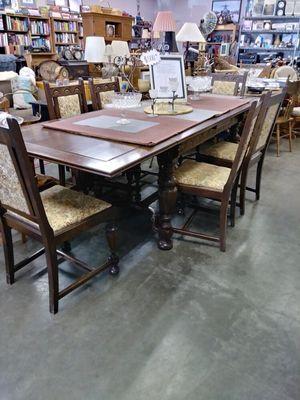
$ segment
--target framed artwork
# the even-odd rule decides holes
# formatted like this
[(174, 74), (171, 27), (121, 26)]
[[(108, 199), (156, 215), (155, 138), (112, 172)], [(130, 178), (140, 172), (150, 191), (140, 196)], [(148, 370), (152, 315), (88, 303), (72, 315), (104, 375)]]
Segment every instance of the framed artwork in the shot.
[(111, 24), (107, 24), (106, 27), (106, 35), (109, 37), (114, 37), (115, 35), (115, 25)]
[(182, 55), (171, 55), (161, 55), (161, 61), (153, 65), (150, 65), (150, 72), (151, 88), (158, 92), (157, 99), (165, 99), (167, 100), (172, 99), (172, 90), (169, 84), (170, 80), (175, 81), (173, 80), (177, 80), (178, 84), (176, 92), (177, 96), (178, 95), (177, 99), (183, 101), (187, 101), (187, 92), (185, 78), (184, 60)]
[(80, 0), (69, 0), (69, 8), (71, 12), (75, 12), (78, 13), (80, 12), (80, 8), (82, 4), (82, 1)]
[(240, 18), (241, 0), (213, 0), (212, 5), (212, 11), (217, 15), (218, 23), (219, 24), (238, 23)]
[(19, 4), (21, 7), (32, 8), (37, 8), (36, 1), (34, 0), (19, 0)]
[(273, 16), (275, 13), (276, 0), (265, 0), (264, 2), (263, 15), (266, 16)]

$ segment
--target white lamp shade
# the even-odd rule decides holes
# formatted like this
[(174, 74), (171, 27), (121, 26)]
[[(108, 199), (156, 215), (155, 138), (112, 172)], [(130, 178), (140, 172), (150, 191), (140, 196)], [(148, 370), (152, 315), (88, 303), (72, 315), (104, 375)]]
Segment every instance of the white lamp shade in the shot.
[(120, 56), (125, 57), (130, 55), (130, 52), (128, 44), (126, 41), (115, 41), (117, 40), (111, 42), (113, 43), (111, 44), (114, 57), (115, 56)]
[(142, 39), (149, 39), (151, 37), (150, 33), (148, 29), (143, 29), (142, 32)]
[(92, 63), (101, 63), (106, 61), (105, 52), (105, 41), (103, 37), (95, 36), (89, 36), (86, 38), (85, 51), (85, 58), (87, 62)]
[(153, 31), (160, 32), (167, 32), (172, 31), (170, 32), (175, 32), (176, 28), (176, 23), (174, 19), (173, 14), (171, 11), (159, 11), (157, 15), (156, 19), (153, 26)]
[(179, 42), (189, 42), (206, 43), (206, 41), (196, 23), (192, 23), (186, 22), (188, 23), (185, 23), (177, 34), (175, 39)]

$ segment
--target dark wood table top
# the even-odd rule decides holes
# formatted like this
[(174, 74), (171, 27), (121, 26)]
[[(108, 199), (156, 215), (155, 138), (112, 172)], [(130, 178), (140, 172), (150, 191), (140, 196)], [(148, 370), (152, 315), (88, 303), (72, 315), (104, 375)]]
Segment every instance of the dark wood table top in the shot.
[(57, 130), (47, 129), (40, 123), (27, 127), (22, 128), (23, 136), (27, 150), (30, 156), (65, 165), (80, 170), (108, 177), (114, 177), (142, 162), (185, 142), (192, 140), (198, 136), (198, 141), (203, 135), (203, 142), (208, 139), (206, 132), (212, 130), (229, 121), (247, 111), (250, 105), (251, 100), (249, 97), (249, 103), (243, 105), (220, 116), (212, 118), (153, 147), (146, 147), (135, 145), (120, 143), (111, 141), (76, 135)]

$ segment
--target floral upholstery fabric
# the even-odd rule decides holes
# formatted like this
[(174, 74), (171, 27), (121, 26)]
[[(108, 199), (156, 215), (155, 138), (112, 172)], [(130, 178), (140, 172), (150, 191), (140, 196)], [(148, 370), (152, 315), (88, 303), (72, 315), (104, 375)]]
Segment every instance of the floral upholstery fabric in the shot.
[(238, 149), (238, 144), (225, 141), (221, 142), (219, 142), (210, 146), (206, 148), (200, 149), (200, 154), (220, 159), (225, 160), (233, 161), (235, 157), (237, 149)]
[(14, 166), (8, 149), (6, 145), (0, 143), (0, 202), (4, 205), (8, 205), (13, 208), (17, 210), (25, 213), (30, 214), (26, 200), (24, 196), (22, 188)]
[(81, 114), (81, 111), (79, 98), (80, 97), (76, 94), (72, 95), (64, 96), (57, 98), (61, 118), (67, 118)]
[(270, 107), (269, 108), (267, 112), (261, 129), (261, 133), (259, 137), (258, 142), (256, 146), (256, 150), (261, 148), (265, 145), (268, 138), (273, 125), (274, 121), (276, 117), (279, 106), (279, 104), (275, 104)]
[(236, 83), (237, 82), (223, 81), (214, 81), (212, 88), (212, 92), (213, 94), (228, 95), (235, 95)]
[(55, 233), (58, 233), (77, 224), (94, 215), (103, 211), (111, 206), (110, 204), (103, 201), (58, 185), (56, 185), (41, 193), (42, 200), (49, 223)]
[(113, 91), (108, 91), (100, 93), (99, 94), (102, 106), (108, 104), (112, 103), (112, 99), (113, 95), (115, 92)]
[(222, 191), (229, 177), (231, 170), (230, 168), (222, 167), (205, 163), (193, 161), (194, 160), (187, 160), (180, 166), (176, 169), (174, 174), (176, 181), (179, 186), (189, 186), (212, 189), (215, 190)]

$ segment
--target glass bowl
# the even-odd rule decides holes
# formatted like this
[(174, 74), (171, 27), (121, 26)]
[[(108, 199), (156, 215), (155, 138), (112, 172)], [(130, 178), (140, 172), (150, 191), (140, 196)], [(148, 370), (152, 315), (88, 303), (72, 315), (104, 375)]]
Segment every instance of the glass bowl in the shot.
[(130, 92), (126, 93), (115, 93), (112, 98), (112, 105), (116, 108), (120, 109), (135, 108), (139, 107), (142, 99), (142, 95), (141, 93), (133, 92)]

